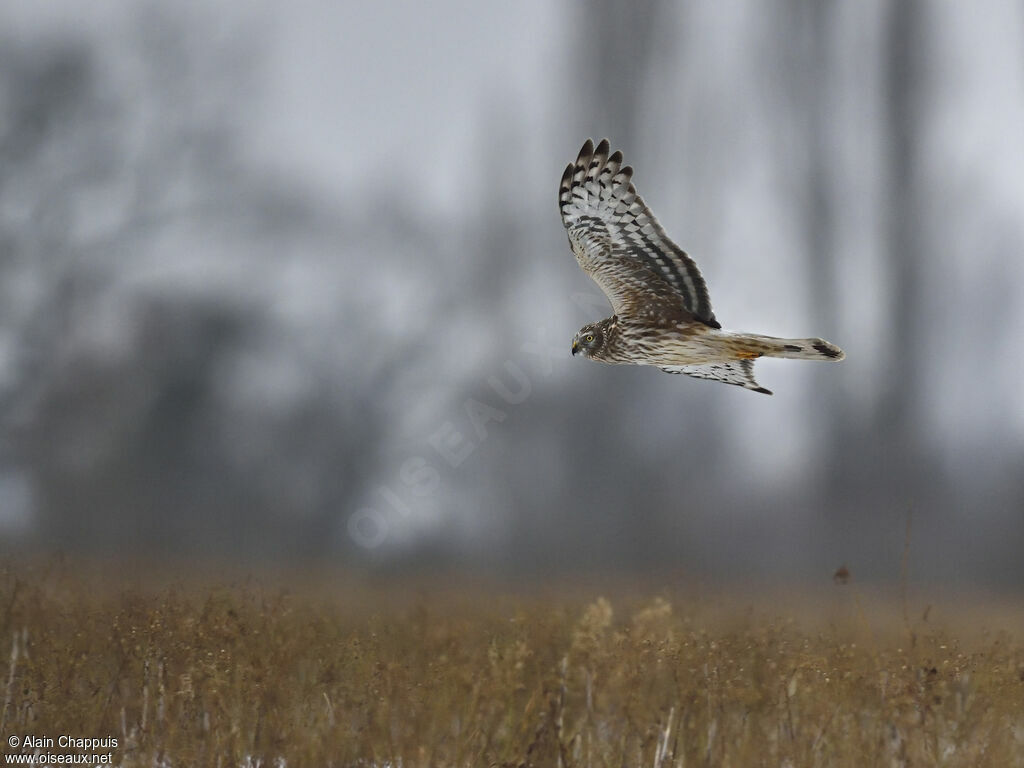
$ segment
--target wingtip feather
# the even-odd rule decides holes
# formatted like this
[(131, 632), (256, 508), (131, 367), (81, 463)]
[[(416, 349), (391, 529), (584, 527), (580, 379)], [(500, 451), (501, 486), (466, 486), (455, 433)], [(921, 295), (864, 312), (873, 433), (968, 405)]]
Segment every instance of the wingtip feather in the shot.
[(573, 163), (569, 163), (566, 167), (564, 171), (559, 185), (560, 195), (565, 192), (569, 191), (571, 187), (571, 183), (574, 167), (575, 167)]
[(583, 145), (577, 157), (575, 165), (588, 165), (594, 153), (594, 144), (592, 139), (588, 138)]

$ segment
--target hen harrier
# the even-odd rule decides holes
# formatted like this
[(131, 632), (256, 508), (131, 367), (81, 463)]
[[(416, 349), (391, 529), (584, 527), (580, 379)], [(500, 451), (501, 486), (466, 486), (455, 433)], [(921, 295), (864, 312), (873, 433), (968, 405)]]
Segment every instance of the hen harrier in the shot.
[(609, 153), (609, 142), (603, 139), (596, 148), (588, 138), (575, 162), (566, 167), (559, 188), (559, 206), (571, 247), (581, 268), (597, 283), (609, 299), (614, 313), (611, 317), (582, 327), (573, 340), (571, 351), (604, 363), (654, 365), (666, 372), (719, 381), (766, 394), (772, 393), (758, 384), (753, 375), (754, 360), (763, 356), (782, 358), (839, 361), (845, 356), (840, 347), (818, 338), (789, 339), (723, 330), (712, 311), (706, 285), (694, 261), (668, 237), (632, 184), (632, 167), (622, 165), (622, 152)]

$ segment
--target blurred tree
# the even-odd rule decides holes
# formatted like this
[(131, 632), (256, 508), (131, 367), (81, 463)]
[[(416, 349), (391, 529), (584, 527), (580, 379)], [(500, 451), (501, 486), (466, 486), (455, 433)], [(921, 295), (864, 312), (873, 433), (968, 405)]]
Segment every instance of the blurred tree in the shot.
[[(247, 48), (217, 47), (204, 37), (203, 27), (151, 9), (136, 18), (134, 48), (92, 49), (89, 45), (0, 47), (0, 98), (9, 117), (0, 133), (4, 174), (0, 179), (0, 328), (14, 350), (4, 389), (4, 458), (30, 474), (35, 492), (36, 531), (43, 546), (219, 555), (323, 557), (349, 544), (343, 525), (372, 474), (392, 411), (395, 362), (416, 360), (416, 334), (384, 355), (367, 353), (350, 341), (370, 333), (374, 311), (342, 300), (361, 291), (356, 279), (337, 285), (337, 295), (321, 315), (283, 310), (288, 274), (301, 273), (315, 289), (342, 272), (337, 246), (352, 242), (352, 220), (245, 166), (233, 148), (253, 68)], [(351, 250), (342, 257), (364, 262)], [(396, 211), (394, 223), (410, 218)]]
[[(933, 479), (921, 440), (926, 427), (920, 407), (923, 390), (922, 366), (927, 309), (923, 297), (926, 222), (919, 170), (922, 132), (928, 88), (929, 16), (925, 7), (915, 1), (889, 5), (878, 21), (883, 31), (879, 45), (883, 126), (881, 197), (885, 255), (877, 289), (884, 298), (881, 378), (872, 397), (857, 402), (841, 387), (822, 388), (814, 394), (827, 449), (817, 456), (825, 472), (820, 490), (826, 503), (834, 499), (838, 488), (847, 500), (858, 499), (885, 516), (893, 511), (878, 499), (942, 499)], [(804, 168), (806, 199), (799, 212), (803, 223), (808, 282), (815, 328), (841, 342), (846, 333), (837, 326), (840, 282), (838, 260), (844, 253), (835, 240), (840, 210), (837, 149), (847, 128), (837, 118), (838, 63), (842, 5), (834, 2), (805, 3), (791, 2), (778, 22), (794, 40), (781, 89), (788, 91), (796, 113), (803, 116), (801, 151), (807, 152), (793, 163)]]
[[(822, 491), (831, 499), (838, 489), (846, 499), (860, 499), (860, 506), (887, 517), (914, 500), (915, 506), (941, 505), (947, 495), (923, 441), (927, 426), (921, 406), (925, 394), (924, 359), (928, 306), (924, 297), (927, 225), (926, 200), (920, 171), (929, 87), (931, 16), (927, 7), (913, 0), (890, 5), (881, 17), (881, 89), (882, 140), (879, 167), (883, 169), (880, 198), (884, 254), (877, 289), (883, 299), (880, 378), (865, 412), (836, 389), (825, 405), (831, 427), (828, 481)], [(835, 28), (835, 10), (830, 4), (815, 4), (811, 16), (814, 31), (816, 86), (807, 90), (815, 101), (810, 110), (814, 117), (810, 185), (812, 203), (808, 210), (808, 250), (812, 292), (820, 298), (817, 310), (827, 329), (835, 319), (837, 272), (829, 237), (835, 223), (834, 206), (827, 201), (835, 188), (828, 183), (829, 148), (821, 143), (834, 132), (823, 119), (833, 84), (827, 81), (832, 46), (823, 47)]]
[(888, 274), (884, 278), (888, 289), (886, 362), (874, 428), (883, 462), (889, 467), (898, 466), (908, 473), (923, 462), (921, 439), (924, 429), (920, 404), (924, 391), (923, 340), (926, 336), (926, 307), (923, 296), (927, 245), (923, 239), (926, 230), (921, 168), (922, 139), (929, 90), (930, 16), (927, 6), (915, 0), (907, 0), (890, 6), (885, 44), (885, 110), (887, 189), (884, 199)]
[(599, 0), (577, 6), (577, 17), (570, 26), (577, 30), (574, 53), (576, 82), (584, 97), (582, 104), (587, 124), (594, 126), (596, 132), (611, 139), (614, 145), (634, 151), (640, 144), (645, 92), (655, 54), (658, 29), (671, 21), (671, 4), (663, 0), (642, 0), (631, 3)]

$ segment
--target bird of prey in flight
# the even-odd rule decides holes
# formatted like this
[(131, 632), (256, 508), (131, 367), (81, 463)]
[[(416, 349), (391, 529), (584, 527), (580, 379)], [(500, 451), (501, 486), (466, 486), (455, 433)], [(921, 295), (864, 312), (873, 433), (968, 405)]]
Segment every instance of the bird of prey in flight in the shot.
[(754, 360), (761, 357), (838, 361), (846, 356), (838, 346), (818, 338), (791, 339), (723, 330), (711, 308), (707, 287), (694, 261), (669, 238), (632, 183), (632, 167), (624, 165), (621, 151), (611, 153), (607, 138), (595, 146), (588, 138), (574, 163), (567, 165), (559, 187), (559, 207), (568, 238), (579, 265), (600, 287), (612, 304), (613, 316), (582, 327), (573, 339), (572, 352), (604, 363), (650, 365), (668, 372), (737, 385), (764, 394), (772, 393), (758, 384), (753, 375)]

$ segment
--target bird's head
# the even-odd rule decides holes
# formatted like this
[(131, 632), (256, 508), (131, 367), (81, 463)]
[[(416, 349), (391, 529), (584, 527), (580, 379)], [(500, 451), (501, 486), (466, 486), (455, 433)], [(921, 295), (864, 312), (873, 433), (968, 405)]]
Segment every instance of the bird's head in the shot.
[(578, 331), (575, 336), (572, 343), (572, 352), (573, 356), (580, 354), (586, 357), (593, 357), (602, 346), (605, 338), (604, 329), (600, 323), (593, 323), (585, 326)]

